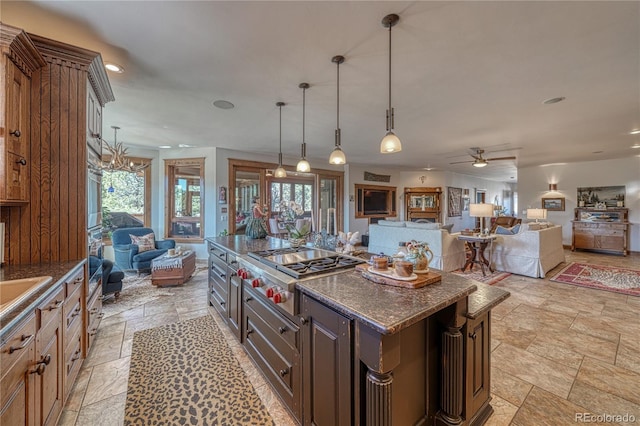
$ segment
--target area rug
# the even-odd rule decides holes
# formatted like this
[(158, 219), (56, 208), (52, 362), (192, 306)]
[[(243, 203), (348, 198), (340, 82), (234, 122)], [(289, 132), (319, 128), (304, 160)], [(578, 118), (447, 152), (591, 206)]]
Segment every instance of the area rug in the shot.
[(466, 277), (486, 284), (491, 285), (495, 284), (505, 279), (511, 275), (511, 273), (498, 271), (494, 271), (493, 273), (488, 273), (484, 277), (480, 269), (475, 269), (471, 271), (463, 272), (460, 270), (453, 271), (455, 274)]
[[(161, 288), (152, 285), (151, 280), (151, 274), (143, 274), (139, 275), (133, 274), (128, 274), (123, 280), (123, 288), (117, 300), (114, 296), (106, 297), (103, 301), (103, 313), (105, 318), (115, 315), (158, 299), (162, 297), (175, 295), (171, 287)], [(207, 270), (206, 264), (197, 265), (192, 278), (184, 284), (187, 285), (194, 280), (206, 278), (206, 274), (199, 274), (199, 272)]]
[(640, 270), (572, 262), (549, 280), (552, 281), (614, 292), (636, 296), (640, 296)]
[(223, 335), (210, 316), (196, 318), (134, 333), (125, 411), (125, 425), (275, 425), (240, 365), (227, 344)]

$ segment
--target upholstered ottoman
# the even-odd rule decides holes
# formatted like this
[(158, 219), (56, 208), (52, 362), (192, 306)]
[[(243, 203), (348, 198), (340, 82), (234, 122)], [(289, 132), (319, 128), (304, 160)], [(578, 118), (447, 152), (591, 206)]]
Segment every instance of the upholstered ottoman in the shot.
[(102, 266), (103, 268), (102, 293), (104, 295), (113, 293), (117, 301), (119, 294), (122, 289), (123, 285), (122, 281), (125, 275), (123, 271), (116, 265), (110, 260), (104, 258)]

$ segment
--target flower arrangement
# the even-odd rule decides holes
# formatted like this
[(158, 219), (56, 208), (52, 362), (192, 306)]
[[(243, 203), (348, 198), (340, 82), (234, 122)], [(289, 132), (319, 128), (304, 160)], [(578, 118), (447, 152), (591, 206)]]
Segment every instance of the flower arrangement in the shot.
[(280, 212), (279, 215), (280, 219), (284, 222), (286, 228), (289, 234), (290, 239), (305, 239), (310, 233), (311, 229), (311, 225), (309, 221), (304, 221), (299, 229), (295, 225), (296, 219), (301, 218), (304, 213), (304, 210), (302, 206), (294, 201), (283, 201), (279, 205)]

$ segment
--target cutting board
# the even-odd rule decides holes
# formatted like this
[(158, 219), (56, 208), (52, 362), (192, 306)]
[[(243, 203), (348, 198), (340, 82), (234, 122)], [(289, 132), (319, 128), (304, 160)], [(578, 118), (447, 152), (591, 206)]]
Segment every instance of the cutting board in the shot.
[(425, 274), (418, 274), (416, 279), (411, 281), (404, 281), (398, 280), (388, 277), (375, 274), (368, 271), (369, 264), (360, 264), (356, 266), (356, 270), (362, 273), (363, 277), (371, 281), (376, 283), (394, 286), (414, 289), (421, 288), (430, 284), (436, 283), (441, 281), (441, 274), (438, 273), (431, 270)]

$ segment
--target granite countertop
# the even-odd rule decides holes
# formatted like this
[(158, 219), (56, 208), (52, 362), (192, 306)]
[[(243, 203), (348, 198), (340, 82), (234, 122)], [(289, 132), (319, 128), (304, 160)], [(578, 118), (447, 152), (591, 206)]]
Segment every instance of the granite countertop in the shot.
[(467, 318), (475, 319), (499, 304), (511, 295), (506, 290), (475, 281), (476, 286), (478, 287), (477, 291), (473, 293), (469, 296)]
[(417, 289), (410, 289), (378, 284), (363, 278), (359, 272), (351, 271), (342, 273), (298, 282), (296, 286), (301, 292), (307, 294), (346, 315), (364, 323), (381, 334), (393, 334), (441, 310), (474, 292), (477, 287), (476, 282), (464, 277), (442, 272), (442, 281)]
[[(488, 311), (508, 297), (510, 293), (499, 288), (495, 288), (456, 274), (441, 272), (443, 281), (417, 289), (410, 289), (374, 283), (362, 277), (360, 273), (353, 270), (326, 276), (306, 279), (296, 282), (296, 288), (301, 292), (307, 294), (349, 317), (362, 322), (378, 332), (385, 334), (393, 334), (423, 319), (468, 296), (469, 302), (467, 317), (473, 319)], [(248, 239), (244, 236), (209, 237), (206, 240), (243, 257), (249, 252), (289, 246), (288, 242), (277, 238), (257, 239)], [(368, 257), (366, 252), (361, 258)], [(270, 268), (262, 265), (265, 270)]]
[(44, 299), (51, 293), (59, 282), (67, 277), (71, 271), (85, 263), (86, 259), (38, 264), (16, 265), (10, 265), (0, 268), (0, 281), (10, 280), (42, 276), (52, 276), (51, 282), (42, 286), (39, 290), (12, 309), (2, 314), (0, 318), (0, 337), (10, 330), (16, 324), (27, 314), (31, 311)]

